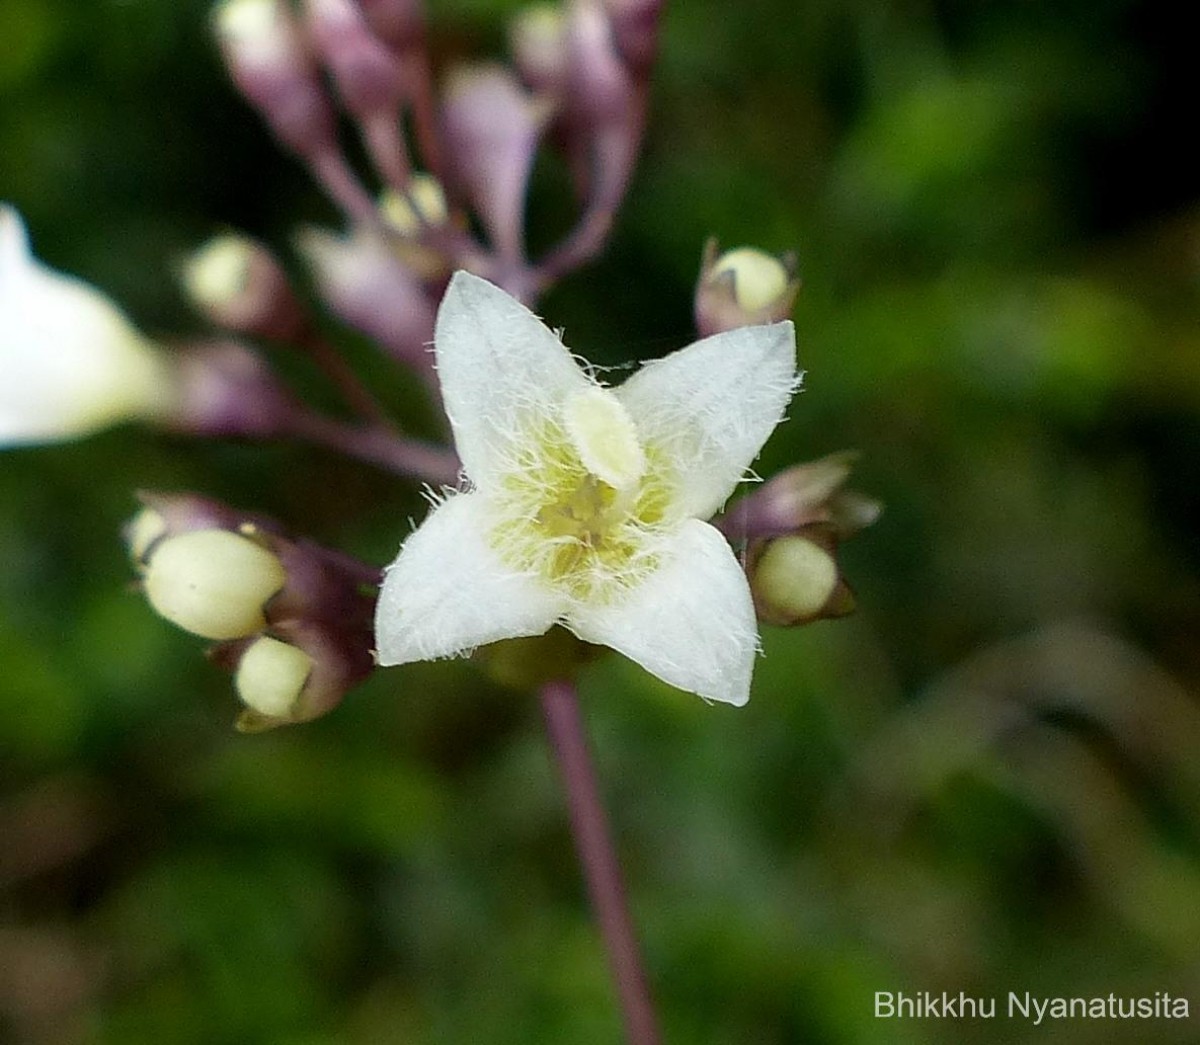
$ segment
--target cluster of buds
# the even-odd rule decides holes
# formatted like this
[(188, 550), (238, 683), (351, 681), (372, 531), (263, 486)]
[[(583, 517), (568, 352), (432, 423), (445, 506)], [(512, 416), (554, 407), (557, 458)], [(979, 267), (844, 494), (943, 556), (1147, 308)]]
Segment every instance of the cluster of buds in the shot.
[[(284, 0), (221, 0), (213, 23), (231, 79), (285, 147), (300, 159), (347, 218), (345, 233), (306, 229), (296, 244), (314, 272), (317, 290), (330, 309), (407, 365), (422, 364), (431, 335), (434, 309), (453, 270), (469, 269), (529, 302), (555, 280), (595, 255), (602, 247), (626, 190), (640, 145), (661, 0), (572, 0), (563, 6), (540, 4), (515, 16), (510, 34), (516, 69), (494, 64), (450, 66), (436, 79), (427, 50), (422, 12), (416, 0)], [(538, 261), (525, 254), (526, 193), (535, 155), (545, 140), (567, 156), (581, 197), (577, 224)], [(359, 134), (370, 170), (365, 178), (350, 164), (337, 133), (339, 107)], [(473, 210), (486, 241), (472, 236), (466, 213)]]
[[(844, 451), (788, 468), (739, 500), (713, 522), (741, 552), (759, 620), (773, 625), (796, 626), (852, 613), (856, 605), (853, 592), (841, 573), (837, 558), (838, 544), (875, 522), (883, 508), (877, 500), (844, 488), (858, 454)], [(709, 336), (739, 328), (779, 322), (790, 316), (800, 287), (795, 253), (773, 255), (755, 247), (741, 247), (722, 252), (714, 238), (705, 245), (694, 301), (695, 322), (701, 335)]]
[(843, 488), (858, 454), (844, 451), (786, 469), (731, 506), (729, 510), (714, 521), (731, 541), (744, 547), (743, 559), (759, 619), (775, 625), (792, 626), (845, 615), (855, 609), (854, 594), (840, 572), (836, 554), (840, 543), (877, 520), (883, 508), (874, 498)]
[(213, 500), (190, 494), (141, 493), (142, 508), (126, 528), (126, 540), (146, 598), (160, 615), (187, 631), (216, 643), (210, 650), (211, 659), (233, 673), (237, 693), (244, 707), (235, 724), (240, 731), (253, 732), (318, 718), (340, 703), (346, 692), (371, 672), (373, 588), (379, 581), (379, 571), (306, 540), (292, 539), (270, 518), (237, 512)]
[(301, 338), (310, 320), (291, 286), (283, 266), (265, 245), (244, 234), (229, 232), (213, 237), (186, 260), (181, 273), (184, 290), (196, 309), (215, 326), (234, 333), (286, 342)]
[[(218, 0), (211, 24), (232, 82), (344, 215), (343, 230), (302, 229), (295, 240), (324, 306), (370, 337), (382, 351), (434, 384), (430, 353), (436, 309), (452, 273), (462, 268), (483, 276), (526, 303), (602, 249), (628, 184), (645, 125), (645, 105), (662, 0), (572, 0), (561, 7), (543, 4), (515, 17), (511, 35), (515, 65), (452, 65), (434, 73), (419, 0)], [(0, 443), (42, 442), (78, 437), (120, 421), (139, 420), (198, 437), (303, 438), (434, 483), (454, 481), (457, 460), (396, 439), (376, 403), (329, 342), (281, 263), (265, 245), (237, 232), (222, 233), (194, 253), (179, 273), (187, 296), (220, 336), (169, 346), (143, 335), (103, 293), (36, 262), (15, 209), (0, 209), (0, 363), (13, 379), (0, 392)], [(526, 194), (536, 152), (546, 143), (567, 156), (580, 196), (577, 222), (538, 260), (525, 251)], [(254, 343), (258, 338), (310, 352), (356, 417), (342, 426), (289, 394)], [(361, 137), (367, 172), (351, 164), (341, 138), (339, 109)]]

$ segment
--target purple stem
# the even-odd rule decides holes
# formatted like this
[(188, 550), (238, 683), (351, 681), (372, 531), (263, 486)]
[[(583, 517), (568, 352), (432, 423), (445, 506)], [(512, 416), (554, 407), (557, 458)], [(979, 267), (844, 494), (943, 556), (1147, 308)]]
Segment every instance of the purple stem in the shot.
[(301, 345), (340, 392), (345, 402), (363, 419), (385, 427), (390, 425), (387, 413), (338, 350), (315, 329), (310, 328), (304, 332), (299, 340)]
[(429, 59), (425, 47), (411, 48), (408, 58), (412, 72), (409, 87), (412, 104), (412, 119), (417, 146), (426, 168), (441, 180), (443, 176), (443, 161), (437, 123), (436, 110)]
[(376, 172), (384, 183), (397, 192), (403, 191), (410, 177), (410, 166), (406, 142), (402, 133), (399, 113), (386, 112), (362, 119), (359, 123), (360, 129), (366, 150)]
[(592, 903), (608, 955), (630, 1045), (659, 1045), (661, 1039), (625, 895), (617, 859), (591, 759), (575, 688), (570, 682), (558, 681), (545, 684), (540, 695), (550, 740), (565, 787), (574, 837)]
[(305, 412), (290, 419), (288, 434), (376, 465), (399, 475), (415, 478), (434, 486), (457, 486), (462, 465), (455, 453), (449, 449), (396, 434), (393, 430), (375, 425), (366, 426), (346, 423), (317, 414)]
[(371, 228), (380, 228), (382, 223), (374, 201), (354, 172), (341, 151), (335, 147), (325, 146), (304, 156), (310, 171), (329, 197), (352, 223), (358, 223)]

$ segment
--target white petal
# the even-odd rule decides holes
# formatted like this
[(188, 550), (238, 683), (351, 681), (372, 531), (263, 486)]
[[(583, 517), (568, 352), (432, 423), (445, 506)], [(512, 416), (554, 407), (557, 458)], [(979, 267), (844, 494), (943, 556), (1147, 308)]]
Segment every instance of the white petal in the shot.
[(14, 277), (29, 260), (29, 249), (27, 233), (20, 215), (11, 205), (0, 205), (0, 286), (4, 285), (5, 281)]
[(173, 406), (174, 385), (159, 351), (139, 333), (110, 299), (88, 284), (45, 267), (29, 254), (26, 236), (18, 214), (11, 207), (0, 208), (0, 384), (0, 443), (40, 442), (73, 437), (129, 417), (160, 415)]
[(725, 539), (709, 524), (691, 518), (683, 522), (664, 550), (668, 560), (623, 600), (608, 605), (586, 604), (572, 608), (566, 623), (583, 640), (611, 646), (668, 683), (709, 699), (740, 706), (746, 704), (757, 643), (755, 614), (746, 577)]
[(657, 450), (675, 473), (676, 493), (675, 507), (685, 515), (706, 519), (721, 508), (781, 418), (796, 385), (794, 328), (790, 321), (776, 324), (740, 328), (708, 337), (659, 361), (648, 363), (615, 391), (634, 421), (643, 445), (650, 452)]
[(483, 279), (460, 271), (453, 276), (438, 312), (435, 331), (436, 360), (445, 406), (453, 427), (456, 447), (470, 479), (483, 488), (513, 455), (513, 444), (529, 438), (528, 422), (551, 415), (571, 393), (587, 388), (591, 384), (559, 339), (516, 299)]
[(505, 638), (543, 634), (557, 619), (563, 608), (563, 597), (504, 566), (484, 537), (490, 520), (485, 499), (479, 493), (456, 494), (435, 508), (404, 544), (395, 562), (388, 568), (380, 592), (375, 621), (375, 637), (380, 665), (387, 666), (466, 653), (475, 647)]

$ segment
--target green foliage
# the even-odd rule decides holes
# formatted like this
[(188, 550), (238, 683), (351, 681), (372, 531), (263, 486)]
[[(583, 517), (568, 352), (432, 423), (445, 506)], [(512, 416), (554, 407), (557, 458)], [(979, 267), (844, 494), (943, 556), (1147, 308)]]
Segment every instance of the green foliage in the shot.
[[(1009, 1021), (889, 1023), (870, 1017), (874, 990), (1186, 996), (1200, 953), (1200, 686), (1196, 475), (1200, 430), (1197, 188), (1178, 175), (1192, 65), (1150, 3), (905, 5), (681, 0), (667, 10), (647, 150), (609, 253), (549, 295), (541, 310), (587, 357), (611, 364), (689, 342), (691, 290), (705, 237), (800, 253), (805, 286), (795, 315), (808, 386), (758, 466), (761, 473), (850, 446), (863, 451), (855, 484), (886, 502), (884, 519), (843, 550), (860, 613), (797, 632), (769, 631), (747, 709), (707, 708), (611, 656), (584, 670), (585, 706), (669, 1041), (694, 1044), (1023, 1041), (1026, 1029)], [(125, 430), (70, 447), (6, 452), (0, 462), (0, 969), (0, 1036), (26, 1042), (384, 1045), (401, 1042), (612, 1043), (620, 1033), (603, 957), (590, 924), (536, 704), (463, 662), (381, 672), (332, 717), (279, 735), (235, 736), (229, 683), (131, 594), (117, 533), (138, 487), (188, 488), (278, 515), (311, 535), (381, 562), (395, 550), (421, 500), (393, 480), (300, 448), (203, 445)], [(42, 257), (115, 293), (150, 330), (196, 332), (170, 277), (177, 256), (216, 228), (234, 223), (285, 248), (293, 222), (334, 218), (220, 78), (202, 3), (12, 0), (0, 5), (0, 193), (24, 211)], [(450, 0), (430, 7), (436, 53), (500, 40), (511, 3)], [(1055, 1041), (1118, 1040), (1124, 1029), (1062, 1023)], [(1195, 1032), (1162, 1020), (1124, 1040), (1188, 1041)], [(566, 192), (552, 164), (538, 172), (542, 191)]]

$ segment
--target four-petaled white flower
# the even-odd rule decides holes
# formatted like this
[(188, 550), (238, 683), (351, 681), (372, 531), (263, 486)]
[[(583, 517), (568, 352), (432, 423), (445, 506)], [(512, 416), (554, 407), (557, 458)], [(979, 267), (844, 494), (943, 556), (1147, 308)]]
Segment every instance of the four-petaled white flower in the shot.
[(41, 264), (31, 255), (23, 223), (14, 208), (0, 205), (0, 445), (45, 442), (74, 438), (130, 417), (162, 417), (174, 407), (175, 387), (169, 368), (155, 345), (140, 334), (106, 295), (80, 280), (54, 271)]
[(573, 358), (561, 341), (520, 303), (487, 281), (460, 271), (452, 279), (436, 320), (435, 353), (444, 399), (469, 487), (449, 494), (406, 541), (382, 584), (376, 618), (378, 657), (383, 666), (454, 655), (500, 639), (538, 635), (560, 622), (585, 641), (611, 646), (670, 684), (709, 699), (744, 705), (758, 643), (754, 610), (745, 574), (723, 536), (706, 521), (727, 499), (779, 420), (796, 385), (794, 331), (790, 322), (742, 328), (711, 337), (642, 368), (618, 388), (605, 387)]

